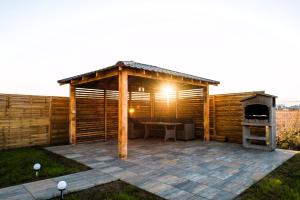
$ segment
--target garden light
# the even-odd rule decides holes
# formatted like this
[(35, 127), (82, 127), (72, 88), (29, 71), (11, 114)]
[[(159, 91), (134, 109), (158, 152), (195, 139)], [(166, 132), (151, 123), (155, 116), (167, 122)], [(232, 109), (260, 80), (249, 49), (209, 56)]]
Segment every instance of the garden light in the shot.
[(63, 191), (66, 189), (67, 185), (66, 181), (59, 181), (57, 185), (57, 188), (61, 193), (60, 199), (62, 200), (63, 198)]
[(36, 162), (33, 166), (34, 172), (35, 170), (36, 177), (38, 177), (40, 169), (41, 169), (41, 164), (37, 163)]

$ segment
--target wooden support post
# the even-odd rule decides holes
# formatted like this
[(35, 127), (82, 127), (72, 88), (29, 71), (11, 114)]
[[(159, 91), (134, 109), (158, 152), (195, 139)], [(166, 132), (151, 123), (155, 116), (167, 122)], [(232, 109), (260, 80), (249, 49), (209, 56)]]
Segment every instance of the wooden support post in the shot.
[(209, 85), (207, 85), (207, 86), (203, 88), (204, 102), (203, 104), (204, 108), (203, 116), (204, 122), (204, 141), (208, 141), (210, 140), (210, 136), (209, 119)]
[(104, 133), (105, 137), (104, 140), (107, 141), (107, 93), (105, 89), (104, 92)]
[(118, 85), (119, 94), (118, 103), (118, 155), (120, 159), (125, 159), (127, 158), (128, 138), (128, 72), (119, 68)]
[(153, 118), (154, 118), (155, 112), (154, 114), (155, 108), (155, 93), (156, 92), (152, 91), (150, 93), (150, 117)]
[(76, 144), (76, 95), (75, 86), (70, 84), (70, 89), (69, 106), (69, 143), (72, 144)]
[(177, 120), (178, 117), (178, 88), (176, 88), (176, 93), (175, 106), (175, 116)]

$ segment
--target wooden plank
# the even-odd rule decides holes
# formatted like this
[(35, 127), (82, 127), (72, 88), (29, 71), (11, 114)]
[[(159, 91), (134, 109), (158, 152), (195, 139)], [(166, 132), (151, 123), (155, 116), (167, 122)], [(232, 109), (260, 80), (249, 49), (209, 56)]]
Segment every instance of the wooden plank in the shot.
[(223, 94), (213, 95), (214, 100), (212, 103), (216, 105), (211, 105), (211, 107), (215, 106), (215, 110), (214, 117), (209, 118), (215, 120), (215, 126), (216, 136), (220, 137), (221, 136), (225, 136), (229, 142), (242, 143), (242, 126), (243, 108), (240, 100), (246, 97), (253, 95), (253, 92), (243, 92), (241, 93), (237, 93)]
[(105, 132), (105, 126), (107, 126), (107, 122), (105, 122), (105, 116), (107, 116), (106, 112), (111, 108), (105, 106), (107, 99), (106, 97), (108, 92), (101, 89), (93, 89), (76, 87), (76, 121), (77, 125), (76, 129), (77, 135), (76, 133), (77, 142), (92, 141), (92, 140), (97, 141), (101, 140), (104, 141), (108, 138), (108, 131)]
[(197, 89), (181, 90), (178, 91), (178, 118), (188, 118), (193, 120), (195, 124), (195, 133), (196, 137), (200, 138), (201, 136), (203, 139), (203, 91), (202, 87)]
[[(130, 89), (129, 93), (129, 97), (128, 102), (129, 106), (128, 104), (129, 108), (130, 109), (134, 109), (132, 103), (132, 92)], [(131, 119), (134, 115), (134, 114), (132, 111), (131, 113), (129, 109), (129, 116)]]
[(150, 93), (150, 115), (152, 119), (155, 115), (155, 93), (156, 92), (152, 91)]
[(213, 125), (213, 135), (216, 135), (216, 119), (215, 104), (215, 98), (214, 95), (212, 100), (213, 104), (212, 107), (213, 111), (213, 115), (212, 117)]
[(29, 146), (38, 145), (43, 145), (48, 144), (49, 134), (49, 97), (26, 95), (0, 94), (0, 149), (7, 148), (13, 148)]
[(215, 105), (215, 100), (214, 95), (210, 95), (209, 101), (210, 109), (210, 117), (209, 115), (210, 121), (210, 132), (211, 136), (215, 136), (216, 134), (216, 125), (215, 118), (216, 120)]
[(178, 90), (176, 86), (176, 93), (175, 106), (175, 117), (178, 118)]
[[(79, 86), (84, 84), (89, 83), (96, 81), (98, 81), (104, 79), (113, 77), (118, 75), (118, 72), (114, 70), (112, 71), (105, 72), (103, 73), (98, 73), (100, 72), (95, 73), (95, 76), (92, 76), (86, 77), (82, 80), (81, 76), (80, 79), (74, 80), (72, 80), (70, 85), (72, 85)], [(60, 85), (63, 85), (67, 83), (65, 83), (60, 83)]]
[(104, 90), (104, 128), (105, 142), (107, 139), (107, 103), (106, 90)]
[[(0, 148), (12, 148), (36, 145), (44, 145), (48, 143), (49, 132), (51, 135), (51, 144), (57, 144), (69, 141), (69, 98), (61, 97), (52, 97), (52, 102), (50, 106), (50, 97), (43, 96), (0, 94)], [(118, 135), (118, 91), (106, 90), (106, 134), (105, 132), (104, 95), (104, 90), (96, 89), (81, 88), (76, 87), (76, 133), (78, 137), (77, 143), (87, 141), (104, 140), (105, 133), (107, 139), (116, 139)], [(216, 135), (220, 138), (225, 137), (231, 142), (241, 143), (242, 137), (242, 129), (241, 125), (243, 110), (239, 99), (252, 95), (251, 93), (234, 93), (236, 94), (215, 95), (215, 113), (210, 112), (210, 125), (215, 124)], [(195, 129), (197, 137), (203, 137), (204, 112), (203, 99), (203, 92), (201, 88), (196, 89), (182, 90), (178, 90), (178, 117), (192, 118), (195, 124)], [(153, 117), (166, 116), (167, 112), (165, 98), (160, 95), (154, 98), (154, 93), (144, 92), (132, 92), (132, 105), (136, 108), (138, 116), (151, 116), (151, 108)], [(286, 128), (290, 126), (295, 126), (299, 127), (300, 111), (277, 111), (277, 124), (279, 128)], [(169, 107), (171, 111), (170, 114), (175, 116), (175, 101), (171, 99)], [(214, 106), (210, 105), (210, 111)], [(53, 111), (49, 113), (50, 108)], [(214, 124), (212, 120), (216, 120)], [(151, 104), (151, 97), (153, 101)]]
[(125, 70), (120, 69), (119, 71), (118, 82), (119, 93), (118, 104), (119, 111), (118, 116), (118, 155), (120, 159), (125, 159), (127, 158), (128, 138), (128, 110), (128, 72)]
[(134, 118), (145, 117), (151, 117), (151, 94), (147, 92), (131, 92), (129, 94), (131, 93), (131, 97), (129, 97), (129, 102), (130, 106), (129, 107), (134, 109), (134, 113), (130, 113), (130, 117)]
[[(132, 76), (141, 77), (149, 79), (153, 79), (162, 81), (166, 81), (172, 83), (185, 84), (194, 86), (205, 87), (206, 85), (207, 84), (203, 82), (205, 81), (200, 81), (191, 79), (183, 78), (174, 78), (176, 77), (171, 78), (171, 77), (161, 73), (159, 73), (161, 75), (157, 76), (158, 73), (155, 72), (145, 72), (140, 70), (134, 69), (128, 69), (128, 75)], [(217, 84), (211, 84), (214, 85), (219, 85)]]
[(70, 84), (69, 108), (69, 142), (72, 144), (76, 144), (76, 95), (75, 86)]
[(51, 140), (52, 126), (52, 97), (50, 97), (49, 104), (49, 120), (48, 135), (48, 144), (50, 144)]
[(204, 112), (203, 113), (203, 117), (204, 123), (203, 121), (204, 133), (204, 141), (208, 141), (210, 140), (210, 136), (209, 131), (210, 133), (209, 124), (209, 88), (208, 84), (206, 88), (205, 86), (203, 89), (204, 100), (203, 105)]

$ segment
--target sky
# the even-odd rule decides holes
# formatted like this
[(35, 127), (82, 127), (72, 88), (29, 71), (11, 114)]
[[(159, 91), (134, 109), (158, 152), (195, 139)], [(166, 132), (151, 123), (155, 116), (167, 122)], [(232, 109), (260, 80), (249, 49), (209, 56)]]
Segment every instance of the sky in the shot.
[(101, 1), (31, 0), (0, 0), (0, 65), (1, 69), (0, 88), (0, 93), (8, 93), (61, 96), (68, 96), (68, 86), (58, 86), (57, 80), (109, 66), (120, 60), (130, 60), (162, 67), (219, 81), (220, 86), (210, 86), (210, 92), (214, 94), (262, 90), (278, 96), (279, 100), (300, 101), (300, 1), (285, 0), (281, 1), (273, 0), (215, 1), (211, 0), (205, 1), (176, 0), (145, 1), (141, 0), (133, 1)]

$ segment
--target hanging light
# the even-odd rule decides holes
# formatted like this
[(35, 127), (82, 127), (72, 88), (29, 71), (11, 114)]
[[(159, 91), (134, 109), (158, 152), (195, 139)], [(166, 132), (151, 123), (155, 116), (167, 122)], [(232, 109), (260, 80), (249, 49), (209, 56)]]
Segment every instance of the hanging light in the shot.
[(34, 172), (35, 170), (36, 177), (38, 177), (40, 169), (41, 169), (41, 164), (39, 163), (35, 163), (33, 166)]
[(67, 185), (66, 181), (59, 181), (57, 185), (57, 189), (59, 190), (61, 194), (60, 199), (62, 200), (64, 198), (63, 195), (63, 191), (66, 189)]
[(134, 108), (130, 108), (129, 111), (130, 114), (132, 114), (136, 111), (135, 110)]
[(145, 88), (143, 87), (138, 87), (138, 91), (140, 92), (144, 92), (145, 90)]

